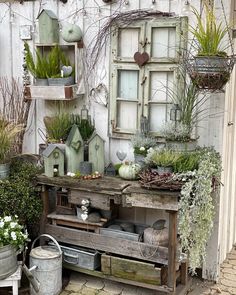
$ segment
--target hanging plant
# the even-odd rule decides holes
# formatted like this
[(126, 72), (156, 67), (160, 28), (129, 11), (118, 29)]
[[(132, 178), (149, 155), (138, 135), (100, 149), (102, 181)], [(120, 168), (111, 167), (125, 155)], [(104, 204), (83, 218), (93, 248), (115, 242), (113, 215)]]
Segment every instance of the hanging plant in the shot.
[[(203, 5), (204, 18), (193, 6), (192, 10), (197, 21), (197, 26), (190, 26), (189, 30), (193, 35), (193, 37), (196, 42), (197, 55), (187, 60), (187, 70), (194, 84), (201, 89), (216, 90), (221, 90), (228, 81), (234, 64), (234, 57), (227, 56), (226, 48), (223, 44), (226, 37), (229, 33), (229, 29), (227, 24), (225, 25), (217, 19), (215, 13), (213, 5), (205, 1)], [(228, 41), (232, 44), (231, 40)]]
[(217, 194), (217, 182), (220, 178), (221, 168), (221, 162), (219, 154), (214, 150), (209, 148), (205, 148), (199, 150), (200, 159), (198, 165), (198, 169), (193, 171), (177, 175), (175, 179), (181, 179), (186, 181), (181, 190), (181, 196), (179, 204), (179, 225), (178, 232), (180, 236), (182, 249), (188, 254), (190, 271), (194, 274), (197, 267), (201, 267), (201, 264), (204, 259), (206, 252), (206, 245), (212, 230), (215, 211), (215, 206)]

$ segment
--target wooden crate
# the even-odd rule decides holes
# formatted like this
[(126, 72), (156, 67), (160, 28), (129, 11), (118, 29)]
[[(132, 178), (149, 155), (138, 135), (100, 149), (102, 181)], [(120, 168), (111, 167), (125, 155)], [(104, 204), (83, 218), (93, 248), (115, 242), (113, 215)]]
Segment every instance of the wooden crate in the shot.
[(74, 215), (76, 214), (75, 207), (75, 205), (71, 204), (68, 199), (68, 194), (67, 192), (57, 191), (56, 200), (56, 212), (57, 214)]
[(113, 276), (119, 278), (150, 284), (157, 285), (161, 285), (161, 268), (156, 268), (154, 264), (123, 258), (118, 257), (105, 254), (102, 254), (101, 259), (101, 268), (103, 273), (107, 275)]

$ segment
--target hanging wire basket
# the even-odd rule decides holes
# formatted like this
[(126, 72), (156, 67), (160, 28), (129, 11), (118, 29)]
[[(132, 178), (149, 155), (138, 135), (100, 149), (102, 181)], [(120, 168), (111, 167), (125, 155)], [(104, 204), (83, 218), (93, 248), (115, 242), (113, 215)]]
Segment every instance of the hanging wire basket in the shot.
[(200, 89), (212, 91), (222, 90), (222, 89), (229, 80), (235, 61), (235, 56), (228, 57), (224, 57), (212, 56), (211, 57), (205, 56), (196, 56), (185, 61), (186, 65), (187, 71), (193, 83)]

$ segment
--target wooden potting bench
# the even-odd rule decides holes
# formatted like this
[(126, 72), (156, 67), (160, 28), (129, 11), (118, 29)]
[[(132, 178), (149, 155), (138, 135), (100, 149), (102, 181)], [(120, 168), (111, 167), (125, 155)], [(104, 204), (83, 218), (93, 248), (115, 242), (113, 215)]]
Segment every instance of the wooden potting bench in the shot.
[[(118, 255), (137, 262), (137, 269), (139, 269), (138, 263), (145, 264), (141, 262), (153, 264), (155, 269), (159, 270), (159, 277), (156, 283), (150, 284), (143, 282), (127, 279), (123, 277), (117, 277), (113, 272), (93, 271), (66, 265), (72, 269), (93, 275), (121, 282), (151, 289), (161, 292), (169, 294), (184, 294), (187, 284), (187, 265), (186, 261), (181, 262), (177, 261), (177, 220), (179, 191), (155, 190), (148, 190), (141, 187), (137, 181), (124, 181), (117, 177), (104, 177), (99, 179), (87, 180), (79, 180), (68, 177), (55, 177), (51, 178), (41, 175), (37, 177), (37, 181), (41, 188), (41, 193), (44, 205), (43, 215), (41, 225), (41, 232), (50, 234), (60, 242), (68, 243), (73, 245), (96, 249), (109, 255)], [(98, 233), (70, 227), (62, 224), (50, 224), (49, 205), (49, 190), (53, 187), (68, 189), (69, 201), (74, 204), (81, 204), (82, 199), (89, 199), (92, 207), (105, 210), (110, 210), (112, 205), (116, 204), (123, 207), (134, 207), (164, 210), (168, 212), (169, 222), (169, 238), (168, 247), (166, 247), (125, 239), (105, 236)], [(129, 277), (129, 272), (135, 272), (135, 270), (127, 270), (127, 277)]]

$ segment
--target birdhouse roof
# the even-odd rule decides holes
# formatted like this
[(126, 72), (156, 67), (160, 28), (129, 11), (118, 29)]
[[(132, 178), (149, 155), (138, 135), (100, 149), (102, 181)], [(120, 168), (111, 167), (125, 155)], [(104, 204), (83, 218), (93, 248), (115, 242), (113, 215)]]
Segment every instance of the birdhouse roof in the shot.
[(96, 133), (96, 131), (94, 131), (90, 138), (89, 137), (88, 143), (91, 142), (97, 135), (104, 143), (105, 141), (101, 136)]
[(42, 11), (38, 14), (37, 18), (37, 20), (44, 11), (50, 18), (54, 19), (58, 19), (58, 18), (54, 13), (53, 11), (45, 9), (41, 10)]
[(115, 170), (115, 168), (113, 164), (114, 163), (109, 163), (105, 168), (105, 170)]
[(76, 130), (80, 131), (79, 130), (79, 129), (77, 125), (75, 124), (74, 124), (71, 129), (66, 141), (66, 145), (68, 145), (68, 147), (71, 143), (75, 134)]
[(47, 148), (43, 151), (42, 155), (45, 157), (49, 157), (52, 153), (53, 151), (57, 149), (62, 153), (64, 152), (55, 144), (49, 144)]

